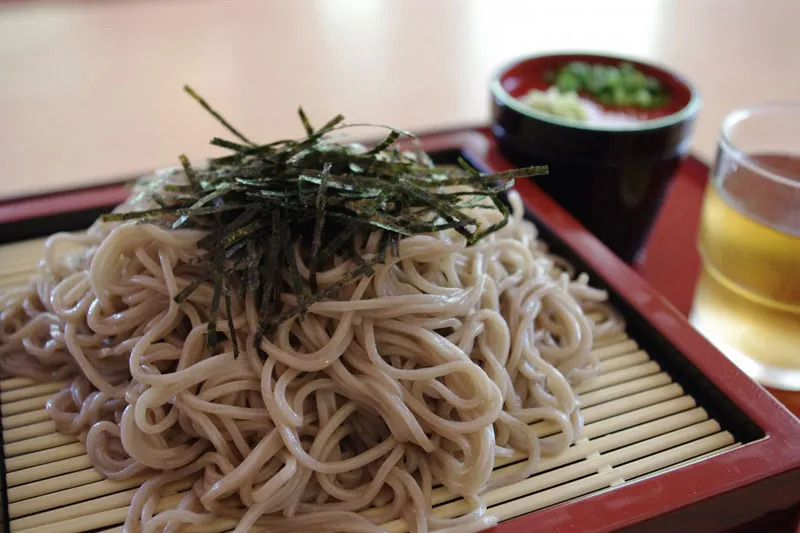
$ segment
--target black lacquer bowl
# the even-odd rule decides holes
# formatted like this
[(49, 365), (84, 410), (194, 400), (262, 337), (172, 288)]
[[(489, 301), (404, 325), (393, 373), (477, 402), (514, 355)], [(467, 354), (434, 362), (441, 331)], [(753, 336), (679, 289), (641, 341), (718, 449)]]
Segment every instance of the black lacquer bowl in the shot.
[[(632, 262), (644, 243), (659, 209), (671, 177), (688, 150), (694, 121), (701, 104), (699, 94), (686, 80), (663, 68), (635, 60), (610, 56), (579, 53), (532, 56), (504, 67), (492, 80), (493, 114), (492, 130), (501, 151), (509, 160), (518, 165), (545, 164), (550, 165), (550, 176), (536, 179), (544, 190), (565, 208), (625, 261)], [(616, 65), (629, 61), (640, 71), (659, 80), (669, 95), (669, 102), (656, 109), (604, 108), (612, 112), (637, 114), (638, 120), (614, 124), (583, 122), (561, 118), (528, 106), (520, 99), (533, 89), (545, 90), (549, 85), (546, 75), (573, 61), (582, 61), (589, 64)]]

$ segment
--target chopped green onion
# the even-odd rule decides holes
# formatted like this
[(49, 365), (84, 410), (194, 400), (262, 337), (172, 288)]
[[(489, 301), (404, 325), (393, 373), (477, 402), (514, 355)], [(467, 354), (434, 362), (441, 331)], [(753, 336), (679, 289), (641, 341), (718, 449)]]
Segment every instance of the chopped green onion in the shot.
[(581, 61), (573, 61), (557, 70), (545, 73), (545, 79), (552, 84), (562, 93), (586, 93), (604, 105), (620, 107), (634, 107), (646, 109), (658, 108), (670, 102), (668, 92), (656, 78), (645, 74), (628, 62), (622, 62), (618, 66), (597, 64), (592, 65)]

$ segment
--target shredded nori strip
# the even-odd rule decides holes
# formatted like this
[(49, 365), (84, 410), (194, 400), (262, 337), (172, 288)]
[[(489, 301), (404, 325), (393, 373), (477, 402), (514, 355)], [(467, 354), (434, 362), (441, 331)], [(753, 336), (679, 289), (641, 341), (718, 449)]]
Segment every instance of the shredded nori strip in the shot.
[(200, 96), (189, 86), (185, 84), (184, 91), (191, 95), (201, 106), (213, 116), (225, 127), (236, 136), (243, 141), (249, 144), (254, 144), (231, 125), (218, 113)]
[(225, 296), (225, 302), (229, 335), (233, 345), (234, 354), (234, 358), (238, 358), (239, 352), (238, 341), (234, 326), (233, 317), (233, 313), (231, 307), (231, 296), (230, 298), (231, 290), (230, 283), (226, 283), (224, 290)]
[(312, 292), (317, 292), (317, 270), (318, 266), (317, 261), (325, 220), (325, 216), (328, 179), (330, 175), (331, 163), (325, 163), (321, 176), (316, 197), (316, 219), (312, 237), (310, 273), (309, 277)]
[(298, 107), (298, 114), (300, 118), (306, 132), (309, 136), (313, 135), (314, 131), (302, 107)]
[[(158, 207), (140, 211), (103, 215), (103, 221), (136, 221), (183, 228), (201, 229), (209, 232), (197, 244), (205, 251), (199, 275), (174, 297), (178, 303), (187, 298), (204, 282), (213, 281), (213, 293), (208, 318), (207, 346), (214, 348), (218, 335), (216, 324), (222, 299), (235, 356), (239, 351), (231, 308), (231, 291), (253, 291), (258, 306), (259, 327), (252, 341), (256, 346), (264, 335), (288, 319), (303, 315), (312, 304), (333, 296), (344, 287), (374, 272), (375, 266), (398, 254), (401, 237), (452, 229), (464, 236), (470, 245), (507, 224), (509, 213), (499, 194), (511, 187), (515, 178), (547, 174), (547, 167), (537, 166), (484, 175), (462, 158), (458, 167), (435, 167), (412, 134), (391, 127), (386, 138), (369, 149), (334, 142), (326, 135), (348, 127), (340, 114), (316, 130), (301, 107), (297, 111), (307, 137), (256, 145), (236, 129), (187, 85), (184, 89), (241, 142), (213, 137), (211, 144), (232, 151), (229, 155), (212, 159), (206, 167), (193, 167), (184, 154), (178, 157), (188, 184), (169, 183), (145, 192)], [(339, 279), (321, 288), (316, 273), (338, 255), (350, 259), (354, 267)], [(361, 256), (353, 246), (360, 234), (362, 242), (374, 230), (382, 231), (377, 254)], [(481, 228), (473, 214), (475, 209), (497, 209), (503, 216), (497, 223)], [(309, 287), (303, 284), (294, 250), (299, 240), (302, 260), (310, 270)], [(414, 152), (402, 152), (394, 145), (402, 135), (412, 138)], [(281, 311), (281, 292), (294, 293), (296, 304)]]

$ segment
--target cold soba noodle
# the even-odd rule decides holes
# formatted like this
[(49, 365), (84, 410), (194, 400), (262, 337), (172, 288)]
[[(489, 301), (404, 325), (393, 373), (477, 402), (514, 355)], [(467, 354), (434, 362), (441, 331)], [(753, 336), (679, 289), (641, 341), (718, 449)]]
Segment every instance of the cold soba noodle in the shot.
[[(587, 286), (587, 275), (574, 276), (538, 242), (536, 228), (523, 218), (518, 196), (510, 194), (513, 212), (508, 224), (468, 247), (467, 238), (453, 229), (407, 236), (367, 273), (261, 335), (258, 292), (245, 286), (224, 292), (216, 321), (219, 340), (210, 351), (207, 346), (208, 320), (215, 296), (214, 281), (203, 277), (205, 250), (197, 244), (208, 232), (133, 221), (95, 223), (85, 234), (56, 234), (48, 240), (38, 274), (29, 286), (1, 294), (0, 365), (3, 375), (28, 376), (38, 380), (71, 379), (71, 385), (55, 395), (46, 406), (59, 431), (80, 436), (93, 466), (111, 480), (149, 475), (136, 493), (124, 524), (127, 531), (171, 531), (225, 517), (238, 519), (237, 531), (377, 531), (386, 522), (403, 518), (410, 530), (476, 531), (496, 522), (482, 502), (481, 493), (533, 475), (541, 456), (559, 454), (581, 434), (582, 420), (573, 387), (596, 373), (599, 364), (590, 352), (594, 339), (620, 331), (621, 325), (604, 305), (605, 293)], [(337, 255), (313, 273), (305, 240), (291, 243), (303, 292), (290, 290), (294, 276), (284, 268), (279, 310), (293, 309), (300, 295), (324, 289), (380, 253), (381, 230), (353, 237), (354, 256)], [(473, 511), (459, 518), (443, 519), (432, 513), (434, 488), (441, 483), (452, 496), (464, 496)], [(175, 509), (159, 510), (162, 493), (183, 483), (188, 489)], [(561, 432), (540, 439), (528, 424), (539, 419), (553, 421)], [(504, 217), (497, 209), (479, 208), (472, 213), (483, 227)], [(173, 173), (154, 187), (186, 182), (183, 173)], [(491, 475), (498, 458), (522, 462)], [(141, 195), (119, 210), (142, 210)], [(195, 281), (196, 289), (179, 303), (175, 297)], [(596, 324), (585, 316), (589, 310), (601, 314)]]

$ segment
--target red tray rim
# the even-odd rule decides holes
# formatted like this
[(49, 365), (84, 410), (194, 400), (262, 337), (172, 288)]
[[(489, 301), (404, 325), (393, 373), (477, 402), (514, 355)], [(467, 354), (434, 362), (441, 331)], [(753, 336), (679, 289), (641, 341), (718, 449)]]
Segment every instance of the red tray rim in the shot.
[[(607, 283), (623, 297), (767, 434), (765, 438), (704, 460), (604, 492), (591, 495), (525, 515), (498, 526), (497, 530), (505, 533), (520, 532), (539, 527), (546, 531), (607, 531), (631, 525), (754, 483), (772, 481), (777, 488), (789, 483), (779, 476), (786, 473), (800, 487), (800, 423), (784, 406), (742, 372), (691, 326), (684, 315), (634, 271), (530, 180), (518, 180), (516, 186), (526, 205)], [(468, 139), (463, 139), (466, 151), (496, 172), (514, 167), (498, 151), (489, 130), (479, 129)], [(767, 488), (767, 482), (761, 492), (775, 503), (782, 495)], [(785, 505), (790, 506), (800, 501), (800, 490), (786, 500)], [(602, 525), (587, 516), (602, 516)]]
[[(704, 460), (608, 490), (542, 509), (500, 524), (494, 530), (499, 533), (514, 533), (533, 530), (552, 531), (610, 531), (650, 521), (648, 531), (681, 526), (689, 515), (676, 512), (698, 503), (719, 501), (718, 506), (729, 506), (732, 501), (740, 501), (741, 508), (731, 508), (727, 516), (693, 516), (694, 523), (707, 525), (709, 530), (730, 527), (753, 519), (763, 512), (790, 507), (800, 501), (800, 491), (792, 492), (791, 487), (800, 486), (800, 422), (782, 405), (735, 366), (689, 325), (685, 317), (637, 273), (615, 255), (531, 181), (518, 179), (516, 186), (528, 208), (621, 295), (752, 420), (765, 431), (766, 437)], [(0, 225), (117, 204), (129, 195), (128, 178), (120, 182), (0, 201)], [(420, 135), (424, 150), (431, 151), (457, 148), (496, 172), (514, 167), (498, 152), (488, 128), (459, 128)], [(656, 523), (650, 519), (674, 515), (676, 520)], [(754, 499), (762, 499), (766, 507), (756, 508)], [(723, 502), (718, 497), (727, 493), (732, 496)]]

